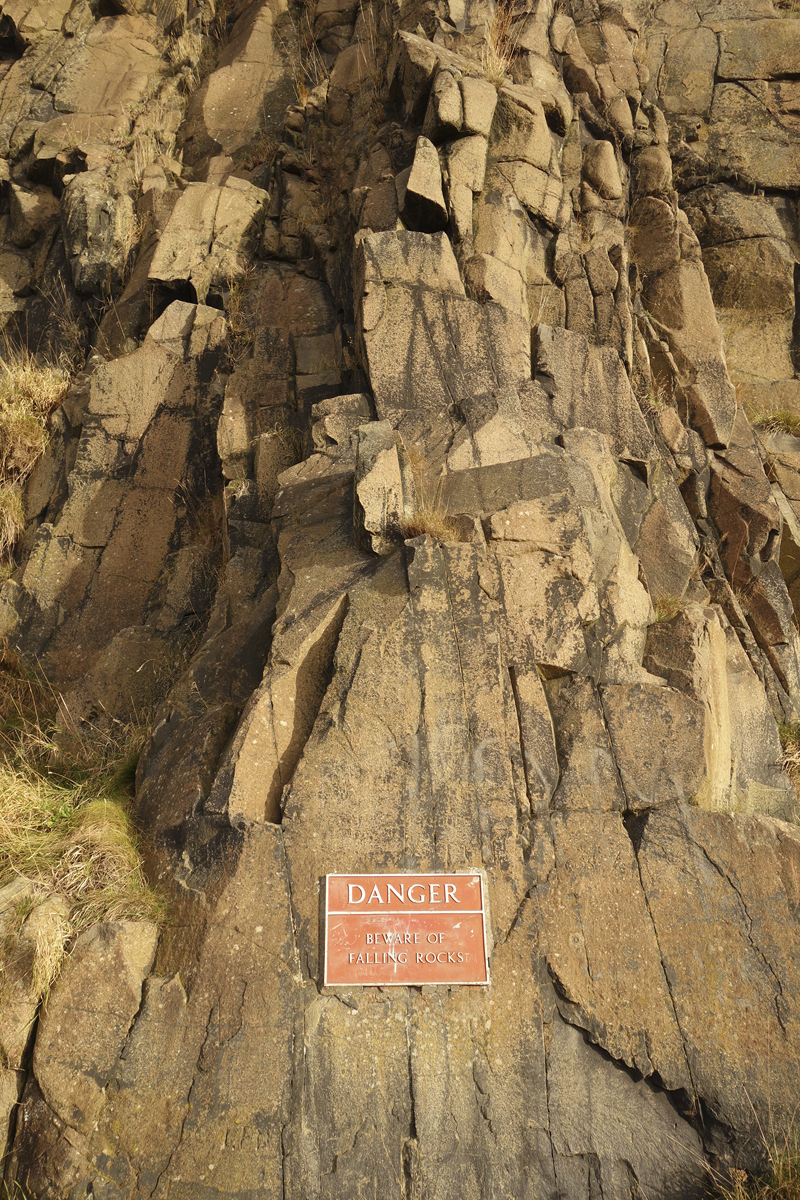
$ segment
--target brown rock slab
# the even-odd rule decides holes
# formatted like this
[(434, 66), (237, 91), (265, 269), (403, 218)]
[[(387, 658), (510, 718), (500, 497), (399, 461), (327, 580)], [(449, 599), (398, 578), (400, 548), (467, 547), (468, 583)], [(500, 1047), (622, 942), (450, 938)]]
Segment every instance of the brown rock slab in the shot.
[(553, 809), (560, 810), (598, 812), (623, 811), (627, 808), (626, 798), (620, 783), (597, 689), (589, 679), (566, 675), (545, 681), (545, 691), (554, 726), (561, 779), (550, 804)]
[(743, 1154), (743, 1163), (759, 1161), (760, 1147), (754, 1112), (771, 1110), (776, 1129), (788, 1127), (800, 1085), (800, 1028), (789, 998), (797, 989), (800, 964), (795, 913), (799, 844), (796, 829), (768, 818), (729, 816), (687, 808), (654, 813), (647, 819), (638, 853), (642, 879), (694, 1085), (714, 1116), (742, 1137), (752, 1138)]
[(550, 822), (554, 852), (554, 869), (537, 895), (548, 964), (556, 983), (562, 1015), (584, 1030), (615, 1059), (639, 1070), (646, 1079), (657, 1071), (670, 1089), (691, 1088), (691, 1079), (654, 928), (648, 912), (633, 846), (618, 813), (554, 813)]
[[(153, 962), (158, 931), (151, 923), (126, 921), (101, 923), (80, 936), (40, 1021), (33, 1062), (35, 1077), (51, 1109), (71, 1126), (88, 1134), (102, 1109), (104, 1090), (123, 1050), (130, 1028), (140, 1007), (143, 981)], [(87, 1007), (86, 978), (93, 979), (92, 1003)], [(67, 1024), (71, 1034), (67, 1041), (60, 1034)]]
[(705, 714), (702, 704), (673, 689), (635, 683), (608, 686), (603, 689), (602, 701), (616, 762), (629, 807), (633, 811), (692, 801), (697, 794), (705, 778), (704, 744)]

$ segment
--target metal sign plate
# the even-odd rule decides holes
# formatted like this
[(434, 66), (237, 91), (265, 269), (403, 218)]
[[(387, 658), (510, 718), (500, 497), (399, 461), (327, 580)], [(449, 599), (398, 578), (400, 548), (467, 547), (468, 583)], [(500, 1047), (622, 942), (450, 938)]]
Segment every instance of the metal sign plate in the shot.
[(327, 874), (325, 892), (325, 951), (324, 984), (328, 986), (373, 986), (489, 983), (483, 880), (480, 872), (449, 874)]

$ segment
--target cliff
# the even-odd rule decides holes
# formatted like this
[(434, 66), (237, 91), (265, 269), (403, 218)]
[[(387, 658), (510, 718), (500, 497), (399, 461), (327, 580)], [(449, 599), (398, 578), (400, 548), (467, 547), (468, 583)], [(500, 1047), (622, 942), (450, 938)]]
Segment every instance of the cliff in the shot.
[[(77, 935), (44, 1004), (32, 974), (42, 912), (66, 902), (11, 881), (0, 893), (6, 941), (0, 1027), (6, 1189), (39, 1200), (501, 1200), (675, 1200), (764, 1165), (763, 1131), (784, 1138), (800, 1101), (800, 844), (796, 793), (783, 761), (800, 719), (800, 376), (796, 283), (800, 260), (800, 18), (766, 0), (393, 0), (244, 0), (212, 9), (169, 0), (9, 0), (0, 19), (0, 317), (9, 343), (71, 370), (68, 392), (48, 420), (47, 449), (24, 480), (24, 524), (0, 599), (0, 630), (24, 669), (42, 672), (59, 701), (57, 741), (91, 740), (131, 721), (148, 727), (132, 804), (146, 876), (163, 903), (159, 921), (109, 913)], [(482, 872), (489, 910), (491, 983), (487, 986), (324, 987), (320, 883), (329, 872)]]

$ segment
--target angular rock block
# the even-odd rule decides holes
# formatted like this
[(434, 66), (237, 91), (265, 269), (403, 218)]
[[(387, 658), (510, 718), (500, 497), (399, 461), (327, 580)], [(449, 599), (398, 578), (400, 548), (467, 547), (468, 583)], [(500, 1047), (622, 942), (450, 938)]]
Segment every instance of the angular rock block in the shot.
[(359, 330), (379, 418), (403, 409), (447, 407), (465, 397), (520, 382), (530, 375), (530, 334), (527, 320), (492, 303), (481, 305), (465, 298), (452, 249), (444, 235), (388, 233), (368, 235), (358, 245), (354, 274)]
[(416, 498), (413, 474), (406, 450), (401, 437), (393, 431), (389, 421), (381, 421), (359, 426), (357, 436), (354, 487), (354, 530), (357, 543), (364, 549), (379, 554), (390, 553), (396, 546), (404, 525), (414, 517), (416, 506)]
[(204, 183), (191, 183), (181, 195), (160, 239), (150, 267), (149, 279), (173, 287), (191, 283), (200, 302), (204, 302), (210, 286), (224, 286), (241, 275), (255, 248), (259, 218), (266, 213), (267, 193), (243, 180), (231, 177), (224, 186)]

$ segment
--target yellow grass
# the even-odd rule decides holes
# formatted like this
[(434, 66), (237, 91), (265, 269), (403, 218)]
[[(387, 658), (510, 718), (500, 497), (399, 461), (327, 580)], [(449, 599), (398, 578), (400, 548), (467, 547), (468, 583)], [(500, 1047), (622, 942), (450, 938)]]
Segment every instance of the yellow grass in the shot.
[(48, 440), (47, 423), (49, 415), (63, 401), (69, 382), (68, 372), (61, 367), (39, 362), (27, 352), (7, 347), (5, 355), (0, 357), (0, 562), (8, 562), (24, 523), (24, 511), (21, 495), (22, 486), (45, 449)]
[(424, 504), (419, 506), (412, 517), (401, 525), (400, 532), (402, 539), (407, 540), (427, 534), (436, 540), (447, 542), (457, 542), (462, 540), (461, 532), (445, 507), (437, 504), (428, 505)]
[(682, 611), (685, 606), (685, 602), (681, 597), (671, 596), (663, 596), (653, 601), (656, 622), (663, 622), (670, 621)]
[(54, 740), (57, 701), (43, 682), (24, 679), (9, 661), (0, 665), (0, 887), (17, 878), (28, 882), (34, 905), (50, 897), (61, 897), (64, 916), (55, 911), (50, 919), (40, 922), (34, 964), (34, 983), (39, 994), (45, 994), (57, 973), (69, 942), (79, 932), (100, 921), (114, 919), (159, 919), (160, 904), (145, 882), (128, 808), (132, 794), (135, 766), (146, 732), (145, 728), (119, 725), (115, 733), (72, 739), (68, 749)]
[(517, 52), (516, 38), (512, 29), (515, 12), (513, 0), (497, 0), (491, 22), (486, 28), (486, 40), (481, 52), (481, 68), (485, 78), (499, 88), (507, 78), (512, 63)]
[(790, 1132), (782, 1139), (773, 1138), (772, 1143), (766, 1143), (768, 1170), (760, 1177), (752, 1177), (742, 1170), (732, 1170), (730, 1186), (719, 1186), (714, 1193), (721, 1200), (800, 1200), (800, 1143), (796, 1132)]
[(786, 432), (795, 436), (800, 436), (800, 416), (788, 409), (769, 410), (746, 404), (745, 411), (752, 425), (767, 432)]
[(404, 453), (400, 458), (406, 458), (414, 481), (414, 490), (416, 501), (414, 514), (402, 523), (397, 531), (404, 541), (426, 534), (437, 540), (448, 542), (458, 542), (464, 540), (461, 530), (442, 497), (440, 484), (433, 484), (427, 472), (424, 456), (417, 445), (404, 446)]

